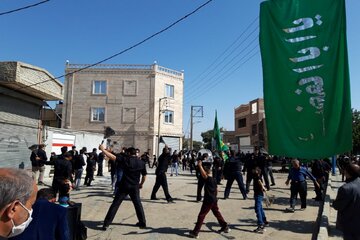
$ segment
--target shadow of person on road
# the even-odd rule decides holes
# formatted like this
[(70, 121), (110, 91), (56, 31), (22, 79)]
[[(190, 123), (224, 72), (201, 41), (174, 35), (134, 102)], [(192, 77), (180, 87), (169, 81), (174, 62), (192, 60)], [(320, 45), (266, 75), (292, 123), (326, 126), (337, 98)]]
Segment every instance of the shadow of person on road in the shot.
[(270, 221), (269, 227), (279, 230), (284, 231), (286, 231), (298, 233), (312, 233), (316, 231), (317, 231), (315, 221), (295, 220), (287, 220), (283, 221)]
[[(131, 231), (127, 233), (126, 233), (122, 235), (136, 235), (140, 234), (143, 235), (147, 235), (152, 234), (153, 236), (157, 234), (168, 234), (177, 235), (182, 237), (186, 236), (190, 237), (188, 233), (189, 233), (190, 230), (185, 228), (179, 228), (165, 227), (157, 228), (147, 227), (147, 228), (137, 231)], [(119, 224), (117, 225), (129, 226), (133, 226), (137, 228), (139, 228), (137, 226), (128, 224)]]
[[(231, 236), (231, 232), (229, 233), (218, 233), (218, 229), (219, 231), (221, 227), (220, 227), (219, 223), (215, 222), (207, 222), (205, 225), (210, 231), (220, 235), (224, 238), (227, 239), (237, 239), (233, 236)], [(231, 230), (233, 229), (233, 225), (229, 224), (230, 231)], [(200, 231), (203, 232), (205, 231)]]

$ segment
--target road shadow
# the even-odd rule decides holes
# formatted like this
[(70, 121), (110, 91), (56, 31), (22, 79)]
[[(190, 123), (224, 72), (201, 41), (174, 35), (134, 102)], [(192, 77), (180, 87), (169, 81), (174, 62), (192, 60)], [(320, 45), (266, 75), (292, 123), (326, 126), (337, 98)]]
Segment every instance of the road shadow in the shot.
[(95, 230), (101, 230), (101, 229), (103, 222), (104, 221), (90, 221), (82, 220), (82, 223), (88, 228)]
[[(166, 227), (156, 228), (148, 227), (139, 231), (140, 230), (131, 231), (122, 235), (126, 236), (135, 235), (140, 235), (159, 234), (168, 234), (175, 235), (183, 237), (190, 237), (189, 232), (191, 230), (184, 228), (178, 228)], [(126, 224), (119, 224), (117, 225), (129, 226), (133, 226), (138, 229), (138, 227), (134, 225)]]
[(255, 229), (257, 226), (257, 221), (253, 219), (238, 219), (239, 222), (244, 222), (244, 224), (229, 224), (230, 229), (233, 230), (238, 230), (244, 232), (249, 232), (253, 233), (253, 230), (250, 230), (242, 227), (253, 227)]
[(282, 221), (278, 220), (280, 221), (272, 221), (269, 223), (269, 227), (279, 230), (283, 231), (287, 231), (297, 233), (303, 234), (304, 233), (312, 234), (313, 232), (317, 231), (315, 221), (295, 220), (290, 220)]
[[(228, 239), (237, 239), (233, 236), (232, 236), (228, 233), (218, 233), (218, 229), (219, 231), (220, 229), (221, 228), (219, 224), (215, 222), (207, 222), (205, 225), (210, 231), (211, 232), (217, 233), (223, 237), (223, 238)], [(230, 230), (234, 229), (233, 228), (232, 225), (229, 225)]]

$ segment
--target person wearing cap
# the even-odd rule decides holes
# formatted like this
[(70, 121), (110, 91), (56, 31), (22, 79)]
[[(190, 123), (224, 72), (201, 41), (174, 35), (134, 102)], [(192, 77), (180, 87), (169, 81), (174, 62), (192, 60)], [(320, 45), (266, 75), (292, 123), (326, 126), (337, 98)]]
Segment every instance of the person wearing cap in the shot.
[(0, 232), (0, 240), (19, 235), (26, 229), (32, 220), (32, 206), (35, 201), (38, 189), (36, 184), (31, 177), (25, 170), (6, 168), (0, 168)]

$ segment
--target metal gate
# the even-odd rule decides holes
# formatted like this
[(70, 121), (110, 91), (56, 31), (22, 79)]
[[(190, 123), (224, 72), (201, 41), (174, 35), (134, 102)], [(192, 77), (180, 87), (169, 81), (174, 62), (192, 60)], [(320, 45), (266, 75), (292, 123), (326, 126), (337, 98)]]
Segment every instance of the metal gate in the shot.
[(0, 123), (0, 167), (13, 167), (18, 168), (20, 165), (26, 168), (31, 166), (30, 157), (31, 151), (27, 148), (30, 146), (37, 143), (37, 135), (38, 129), (33, 127), (28, 127), (24, 126)]
[(160, 155), (162, 152), (162, 150), (165, 146), (165, 144), (171, 149), (171, 152), (174, 152), (176, 149), (179, 153), (180, 147), (180, 138), (176, 137), (167, 137), (163, 136), (162, 138), (165, 143), (164, 145), (164, 143), (160, 143)]

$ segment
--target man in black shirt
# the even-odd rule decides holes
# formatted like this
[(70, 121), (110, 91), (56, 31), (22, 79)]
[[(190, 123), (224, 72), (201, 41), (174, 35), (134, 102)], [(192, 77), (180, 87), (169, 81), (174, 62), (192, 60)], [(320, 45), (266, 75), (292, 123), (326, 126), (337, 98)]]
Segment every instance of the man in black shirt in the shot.
[(45, 146), (44, 144), (40, 144), (36, 150), (32, 151), (30, 158), (32, 165), (33, 179), (36, 180), (36, 176), (38, 171), (39, 171), (38, 185), (43, 185), (43, 180), (45, 171), (45, 167), (44, 165), (47, 160), (47, 156), (45, 151), (44, 150)]
[(158, 165), (155, 172), (156, 176), (156, 181), (152, 191), (151, 198), (151, 200), (157, 200), (156, 195), (157, 192), (160, 187), (161, 186), (162, 186), (166, 199), (168, 203), (173, 202), (173, 200), (169, 193), (168, 187), (166, 174), (168, 167), (169, 160), (171, 159), (169, 148), (165, 147), (162, 153), (159, 157), (158, 161)]
[[(141, 228), (146, 228), (146, 223), (144, 211), (141, 202), (139, 189), (141, 189), (146, 179), (147, 172), (146, 170), (145, 163), (139, 159), (136, 155), (136, 150), (133, 148), (128, 148), (129, 156), (125, 158), (121, 158), (120, 163), (123, 167), (124, 173), (120, 182), (118, 183), (119, 187), (114, 199), (108, 211), (103, 224), (102, 230), (106, 230), (112, 222), (120, 205), (127, 195), (129, 195), (133, 203), (136, 213), (139, 222), (136, 225)], [(115, 161), (119, 157), (106, 150), (103, 145), (100, 145), (99, 148), (110, 160)], [(140, 174), (142, 175), (141, 182), (140, 181)]]
[(222, 232), (228, 233), (230, 230), (227, 223), (222, 216), (220, 212), (218, 207), (217, 192), (217, 185), (216, 180), (212, 176), (210, 168), (206, 167), (206, 169), (202, 166), (202, 162), (200, 159), (198, 162), (198, 166), (201, 176), (204, 180), (205, 184), (204, 189), (204, 198), (202, 206), (198, 216), (197, 222), (194, 228), (190, 233), (190, 236), (194, 238), (198, 238), (198, 235), (204, 220), (208, 212), (211, 210), (218, 221), (221, 227), (221, 229), (217, 232), (221, 233)]
[(235, 157), (235, 151), (231, 149), (230, 153), (230, 157), (227, 161), (226, 164), (228, 164), (227, 169), (228, 169), (227, 178), (227, 182), (226, 187), (224, 193), (224, 199), (225, 199), (229, 198), (231, 187), (235, 179), (237, 181), (239, 189), (245, 201), (247, 199), (247, 195), (243, 180), (242, 174), (241, 172), (242, 168), (240, 158)]
[(72, 178), (72, 166), (71, 162), (72, 158), (72, 154), (68, 152), (64, 152), (65, 148), (63, 146), (62, 150), (62, 154), (58, 155), (56, 159), (47, 163), (49, 165), (54, 165), (54, 174), (53, 178), (52, 187), (55, 193), (56, 194), (63, 185), (64, 184), (66, 180), (71, 180)]

